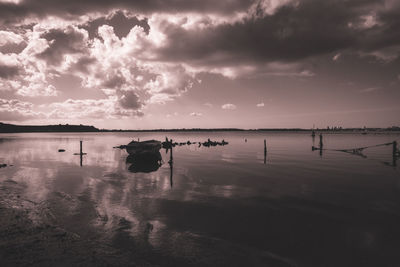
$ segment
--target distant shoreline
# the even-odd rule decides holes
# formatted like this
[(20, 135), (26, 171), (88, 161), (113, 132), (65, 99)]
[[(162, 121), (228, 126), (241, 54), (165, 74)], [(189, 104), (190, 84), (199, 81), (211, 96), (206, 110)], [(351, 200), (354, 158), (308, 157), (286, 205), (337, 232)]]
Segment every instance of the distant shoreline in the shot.
[[(62, 125), (17, 125), (0, 123), (0, 133), (18, 133), (53, 132), (311, 132), (314, 130), (312, 129), (294, 128), (265, 128), (251, 129), (229, 128), (195, 128), (165, 129), (133, 129), (129, 130), (113, 129), (99, 129), (93, 126), (81, 125), (68, 125), (70, 124)], [(400, 127), (394, 126), (393, 127), (383, 128), (344, 128), (322, 129), (313, 129), (317, 132), (333, 133), (350, 132), (396, 132), (400, 131)]]

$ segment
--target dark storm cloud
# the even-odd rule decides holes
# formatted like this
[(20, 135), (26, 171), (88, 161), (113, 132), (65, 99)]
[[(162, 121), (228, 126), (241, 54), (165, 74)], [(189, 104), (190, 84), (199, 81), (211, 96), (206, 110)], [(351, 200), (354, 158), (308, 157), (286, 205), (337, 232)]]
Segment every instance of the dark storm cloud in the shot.
[(138, 95), (135, 92), (131, 91), (121, 91), (122, 96), (120, 98), (119, 102), (121, 106), (122, 107), (126, 109), (134, 110), (138, 110), (142, 107), (142, 103), (141, 105)]
[(12, 66), (4, 65), (0, 64), (0, 78), (2, 78), (7, 79), (12, 78), (17, 75), (18, 75), (19, 71), (19, 68), (16, 66)]
[[(378, 2), (373, 0), (367, 1), (323, 0), (304, 0), (297, 6), (289, 5), (281, 8), (274, 14), (270, 16), (248, 18), (243, 21), (239, 21), (233, 24), (224, 24), (213, 27), (193, 30), (184, 28), (173, 24), (166, 25), (164, 29), (168, 38), (168, 46), (159, 51), (159, 56), (167, 60), (187, 60), (200, 63), (231, 64), (236, 62), (292, 61), (300, 60), (309, 57), (345, 49), (358, 51), (363, 50), (367, 51), (400, 44), (400, 8), (383, 11), (379, 10)], [(376, 15), (377, 25), (363, 25), (365, 17), (372, 14)]]
[(81, 32), (72, 27), (69, 27), (65, 29), (52, 29), (43, 34), (41, 37), (49, 41), (49, 47), (39, 54), (37, 56), (38, 58), (45, 59), (49, 64), (54, 65), (59, 65), (62, 61), (65, 54), (69, 54), (80, 53), (85, 47), (85, 35)]
[(106, 88), (110, 88), (117, 89), (123, 86), (126, 82), (125, 78), (122, 75), (118, 74), (117, 74), (110, 77), (103, 82), (103, 86)]
[(150, 28), (147, 22), (147, 19), (143, 19), (141, 20), (136, 17), (131, 17), (127, 16), (121, 11), (117, 11), (110, 16), (97, 18), (97, 19), (90, 21), (83, 25), (81, 27), (87, 30), (89, 34), (89, 38), (92, 39), (95, 37), (98, 37), (98, 28), (103, 25), (108, 25), (114, 27), (114, 33), (120, 38), (125, 37), (134, 26), (141, 26), (147, 34), (149, 32)]
[[(163, 29), (169, 44), (157, 53), (161, 59), (172, 61), (181, 60), (201, 63), (228, 65), (240, 62), (291, 61), (299, 60), (312, 56), (334, 52), (342, 49), (370, 51), (400, 44), (400, 9), (397, 4), (392, 8), (384, 8), (386, 2), (381, 0), (299, 0), (297, 5), (284, 5), (271, 15), (262, 14), (261, 5), (246, 18), (233, 23), (225, 23), (193, 30), (170, 24)], [(173, 13), (194, 12), (200, 14), (232, 14), (236, 11), (245, 11), (259, 0), (236, 0), (222, 1), (206, 0), (202, 1), (188, 0), (171, 0), (167, 1), (151, 0), (139, 0), (135, 1), (121, 0), (112, 1), (106, 0), (71, 1), (53, 0), (26, 0), (18, 4), (0, 3), (0, 18), (7, 19), (49, 15), (64, 17), (86, 14), (90, 12), (106, 12), (112, 9), (123, 8), (134, 14), (144, 13), (150, 15), (154, 12), (168, 12)], [(89, 31), (89, 38), (96, 37), (98, 27), (105, 24), (113, 26), (116, 35), (120, 38), (126, 36), (130, 29), (136, 25), (142, 26), (147, 34), (150, 29), (146, 19), (129, 16), (118, 10), (112, 15), (101, 17), (79, 26)], [(60, 32), (53, 33), (55, 42), (41, 56), (51, 60), (55, 65), (59, 62), (63, 52), (74, 52), (71, 43), (77, 38)], [(363, 16), (375, 15), (379, 24), (368, 27), (363, 26)], [(46, 38), (51, 38), (51, 32)]]
[(53, 15), (65, 17), (76, 15), (82, 15), (91, 12), (105, 12), (114, 9), (122, 8), (132, 10), (133, 12), (149, 14), (155, 12), (166, 12), (170, 13), (187, 12), (228, 13), (246, 10), (250, 5), (252, 1), (248, 0), (230, 0), (226, 1), (204, 0), (200, 1), (196, 0), (167, 0), (163, 1), (157, 0), (87, 0), (84, 1), (72, 0), (67, 1), (63, 0), (25, 0), (18, 4), (8, 3), (0, 3), (0, 20), (6, 22), (10, 22), (18, 20), (27, 16), (36, 16)]

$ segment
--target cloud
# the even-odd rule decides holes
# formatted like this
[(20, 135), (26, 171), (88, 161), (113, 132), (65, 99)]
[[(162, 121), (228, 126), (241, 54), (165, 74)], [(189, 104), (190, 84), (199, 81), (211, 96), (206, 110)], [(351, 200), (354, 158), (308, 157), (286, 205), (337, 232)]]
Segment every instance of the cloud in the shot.
[(0, 53), (20, 53), (26, 46), (26, 44), (22, 36), (19, 35), (11, 31), (1, 31), (0, 29)]
[[(213, 104), (212, 104), (208, 102), (204, 103), (204, 105), (210, 108), (213, 107)], [(399, 76), (400, 76), (400, 75), (399, 74)]]
[(265, 105), (262, 101), (260, 104), (259, 102), (256, 106), (260, 108), (265, 106)]
[(64, 1), (62, 0), (45, 0), (41, 1), (27, 0), (18, 3), (0, 2), (0, 18), (5, 22), (17, 22), (27, 17), (32, 17), (37, 18), (49, 16), (55, 16), (67, 18), (84, 15), (88, 13), (106, 12), (117, 9), (128, 9), (134, 11), (135, 13), (150, 14), (155, 12), (175, 14), (181, 12), (195, 12), (221, 14), (230, 14), (248, 9), (251, 5), (253, 1), (247, 0), (229, 0), (229, 3), (222, 1), (205, 0), (201, 1), (193, 0), (167, 0), (163, 1), (155, 0), (140, 1), (120, 0), (105, 0), (95, 1), (91, 0), (82, 2), (77, 0)]
[(104, 25), (108, 25), (113, 27), (116, 35), (120, 38), (126, 37), (127, 35), (134, 26), (139, 26), (144, 29), (145, 32), (148, 33), (150, 29), (146, 19), (139, 19), (138, 17), (127, 14), (120, 10), (112, 12), (108, 15), (99, 17), (86, 22), (79, 26), (88, 31), (89, 37), (91, 40), (95, 37), (99, 37), (98, 32), (98, 28)]
[(78, 119), (82, 118), (103, 119), (115, 119), (123, 117), (135, 117), (141, 116), (144, 114), (142, 112), (131, 108), (126, 109), (118, 104), (118, 99), (113, 97), (108, 97), (110, 98), (96, 100), (92, 99), (87, 99), (79, 100), (69, 99), (65, 101), (61, 102), (56, 102), (49, 105), (44, 106), (53, 110), (50, 112), (48, 117), (52, 119)]
[(335, 54), (335, 56), (331, 59), (334, 61), (338, 61), (341, 56), (341, 53), (339, 53)]
[(121, 97), (119, 98), (119, 102), (122, 108), (123, 108), (131, 110), (138, 110), (142, 107), (142, 103), (141, 103), (137, 94), (133, 91), (121, 91)]
[[(199, 82), (199, 74), (206, 73), (219, 74), (229, 78), (267, 76), (302, 78), (313, 78), (319, 66), (312, 60), (323, 55), (331, 57), (336, 62), (343, 53), (353, 53), (362, 57), (372, 57), (385, 63), (395, 62), (400, 53), (400, 42), (399, 25), (400, 4), (388, 1), (383, 4), (379, 0), (359, 1), (331, 0), (233, 0), (221, 1), (167, 0), (131, 1), (125, 0), (75, 1), (48, 0), (40, 1), (27, 0), (23, 1), (0, 2), (0, 90), (13, 92), (15, 97), (21, 96), (26, 97), (59, 96), (58, 101), (65, 104), (55, 108), (54, 116), (79, 116), (78, 104), (84, 105), (85, 113), (92, 117), (101, 114), (107, 117), (128, 116), (140, 116), (147, 105), (164, 103), (179, 98)], [(68, 75), (78, 77), (83, 89), (103, 99), (99, 102), (65, 100), (68, 92), (60, 92), (55, 81)], [(234, 104), (225, 104), (222, 109), (236, 109)], [(103, 114), (99, 111), (101, 107), (107, 110)]]
[(190, 116), (194, 117), (198, 117), (204, 115), (201, 113), (197, 112), (193, 112), (189, 114)]
[(4, 78), (6, 79), (11, 78), (17, 75), (19, 71), (19, 68), (16, 66), (12, 66), (4, 65), (0, 63), (0, 78)]
[(0, 99), (0, 117), (2, 121), (21, 121), (28, 120), (36, 118), (43, 118), (45, 117), (43, 113), (36, 112), (32, 111), (33, 105), (32, 103), (18, 100), (16, 99), (6, 100), (8, 99)]
[(359, 90), (360, 93), (368, 93), (373, 92), (381, 89), (378, 87), (370, 87), (363, 89)]
[(222, 109), (227, 110), (233, 110), (237, 109), (237, 106), (233, 104), (227, 103), (229, 104), (225, 104), (221, 106)]
[(399, 57), (400, 53), (400, 45), (396, 45), (394, 46), (388, 47), (371, 51), (366, 51), (368, 52), (362, 51), (358, 54), (362, 57), (373, 57), (379, 61), (383, 62), (384, 63), (389, 63), (396, 60)]
[(39, 36), (47, 41), (48, 47), (41, 52), (35, 56), (39, 58), (45, 60), (47, 64), (52, 65), (59, 66), (64, 60), (64, 56), (69, 55), (76, 54), (85, 52), (87, 45), (86, 43), (88, 38), (88, 35), (86, 30), (79, 29), (74, 26), (69, 26), (63, 29), (50, 29)]

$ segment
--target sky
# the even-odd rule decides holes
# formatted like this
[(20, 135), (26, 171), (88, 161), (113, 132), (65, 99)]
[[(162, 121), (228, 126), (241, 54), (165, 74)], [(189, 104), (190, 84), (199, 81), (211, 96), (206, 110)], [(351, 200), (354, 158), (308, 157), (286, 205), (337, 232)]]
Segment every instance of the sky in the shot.
[(393, 0), (148, 0), (0, 0), (0, 121), (6, 123), (25, 124), (85, 124), (108, 129), (209, 128), (303, 128), (335, 126), (350, 127), (388, 127), (400, 124), (400, 1)]

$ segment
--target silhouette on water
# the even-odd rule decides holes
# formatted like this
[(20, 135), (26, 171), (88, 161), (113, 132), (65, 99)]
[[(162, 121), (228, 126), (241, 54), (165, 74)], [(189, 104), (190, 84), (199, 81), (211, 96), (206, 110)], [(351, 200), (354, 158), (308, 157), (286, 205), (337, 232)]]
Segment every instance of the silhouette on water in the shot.
[(173, 154), (172, 150), (173, 150), (171, 147), (170, 152), (170, 161), (169, 159), (168, 163), (170, 167), (170, 185), (172, 189), (173, 186)]
[[(81, 139), (80, 144), (80, 153), (74, 153), (74, 155), (79, 155), (80, 157), (80, 164), (81, 168), (83, 164), (83, 156), (86, 155), (87, 155), (87, 153), (83, 153), (82, 144), (83, 146), (83, 142)], [(60, 151), (58, 152), (64, 152), (62, 151), (58, 150)]]
[(156, 152), (153, 154), (149, 154), (145, 157), (141, 157), (136, 155), (130, 155), (126, 158), (126, 162), (127, 164), (131, 164), (128, 168), (129, 171), (135, 173), (141, 172), (146, 173), (157, 171), (162, 165), (162, 158), (160, 152)]
[(367, 158), (367, 156), (362, 152), (366, 149), (374, 147), (387, 146), (392, 145), (393, 149), (392, 150), (392, 162), (391, 164), (387, 162), (382, 162), (386, 165), (392, 166), (395, 167), (397, 166), (397, 160), (400, 156), (400, 152), (397, 146), (397, 144), (398, 144), (396, 140), (392, 142), (374, 145), (369, 146), (361, 147), (346, 149), (329, 149), (323, 148), (323, 139), (322, 134), (320, 134), (320, 138), (319, 147), (315, 147), (314, 144), (314, 136), (313, 138), (313, 142), (312, 151), (319, 150), (320, 156), (322, 156), (322, 152), (323, 150), (328, 151), (335, 151), (347, 153), (359, 156), (363, 158)]

